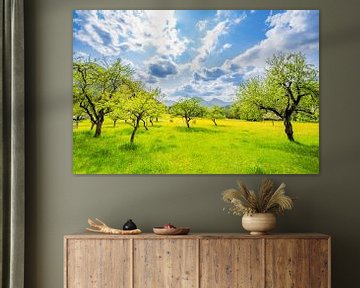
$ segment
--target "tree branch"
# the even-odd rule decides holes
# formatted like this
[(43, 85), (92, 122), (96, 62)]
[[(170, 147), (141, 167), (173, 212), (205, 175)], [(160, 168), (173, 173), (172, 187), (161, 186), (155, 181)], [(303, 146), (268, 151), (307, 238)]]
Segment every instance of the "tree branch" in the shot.
[(131, 121), (131, 122), (126, 121), (125, 123), (131, 126), (131, 127), (135, 127), (136, 125), (135, 126), (135, 121)]
[(291, 89), (292, 83), (290, 80), (288, 83), (284, 83), (282, 84), (286, 91), (286, 97), (287, 95), (289, 99), (290, 96), (290, 99), (294, 102), (296, 101), (292, 91)]
[(314, 115), (316, 113), (314, 112), (309, 110), (298, 108), (294, 110), (296, 111), (294, 112), (300, 112), (305, 113), (310, 115)]
[(296, 86), (297, 96), (296, 101), (293, 102), (297, 105), (298, 105), (302, 97), (306, 96), (308, 94), (304, 93), (300, 94), (300, 88), (298, 84)]
[[(92, 109), (93, 112), (96, 119), (98, 119), (96, 108), (90, 97), (87, 95), (86, 88), (89, 84), (90, 85), (87, 81), (86, 75), (86, 69), (81, 69), (81, 65), (77, 65), (77, 69), (80, 74), (84, 85), (81, 85), (81, 89), (83, 94), (87, 100), (87, 101)], [(86, 106), (87, 113), (93, 117), (87, 107)], [(83, 108), (85, 109), (84, 106)]]
[(87, 106), (86, 108), (85, 104), (84, 106), (82, 102), (80, 102), (79, 105), (82, 109), (83, 108), (90, 118), (91, 122), (95, 123), (96, 122), (93, 116), (89, 110)]
[(283, 115), (274, 108), (268, 107), (266, 107), (262, 105), (261, 105), (258, 107), (262, 110), (266, 110), (265, 111), (269, 112), (269, 111), (274, 113), (276, 115), (282, 119), (284, 118)]
[(84, 95), (87, 100), (87, 101), (92, 109), (93, 112), (96, 119), (98, 120), (99, 116), (96, 110), (95, 104), (94, 104), (89, 96), (85, 93), (85, 95)]

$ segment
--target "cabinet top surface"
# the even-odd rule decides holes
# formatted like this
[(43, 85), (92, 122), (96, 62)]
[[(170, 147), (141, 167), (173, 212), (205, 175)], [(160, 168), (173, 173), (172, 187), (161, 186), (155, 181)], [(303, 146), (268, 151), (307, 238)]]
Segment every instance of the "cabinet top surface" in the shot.
[(83, 233), (78, 233), (66, 235), (63, 237), (66, 239), (165, 239), (163, 238), (170, 239), (172, 238), (177, 239), (218, 239), (310, 239), (328, 239), (331, 237), (328, 235), (317, 233), (297, 233), (275, 234), (257, 235), (253, 235), (242, 233), (190, 233), (187, 235), (157, 235), (153, 233), (144, 233), (136, 235), (113, 235), (97, 233), (91, 233), (85, 232)]

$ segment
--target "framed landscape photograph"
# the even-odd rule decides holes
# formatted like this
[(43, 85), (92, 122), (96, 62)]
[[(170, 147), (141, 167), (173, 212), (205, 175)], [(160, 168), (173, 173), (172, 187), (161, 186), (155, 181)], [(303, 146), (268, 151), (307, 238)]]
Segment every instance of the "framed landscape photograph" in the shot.
[(319, 60), (319, 10), (73, 10), (73, 174), (319, 174), (319, 121), (320, 117)]

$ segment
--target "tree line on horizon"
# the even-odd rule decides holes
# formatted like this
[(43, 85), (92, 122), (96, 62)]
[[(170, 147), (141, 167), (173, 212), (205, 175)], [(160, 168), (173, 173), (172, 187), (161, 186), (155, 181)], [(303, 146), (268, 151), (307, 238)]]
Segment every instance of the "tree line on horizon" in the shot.
[(306, 57), (301, 53), (277, 53), (267, 60), (267, 67), (263, 76), (253, 77), (243, 82), (237, 90), (236, 99), (231, 106), (223, 107), (216, 106), (208, 107), (201, 106), (201, 98), (184, 98), (169, 107), (162, 103), (163, 96), (159, 88), (148, 88), (142, 81), (134, 79), (134, 70), (128, 65), (124, 65), (119, 58), (111, 64), (104, 61), (77, 59), (73, 61), (73, 120), (77, 123), (84, 119), (89, 119), (91, 123), (91, 129), (95, 128), (94, 137), (100, 137), (105, 117), (109, 117), (113, 122), (115, 128), (117, 120), (123, 120), (133, 128), (130, 137), (130, 143), (134, 143), (136, 133), (141, 125), (148, 129), (147, 125), (149, 121), (153, 126), (153, 121), (165, 113), (184, 118), (187, 128), (190, 128), (190, 121), (195, 118), (209, 118), (217, 126), (216, 120), (226, 118), (241, 119), (249, 121), (280, 120), (284, 122), (284, 130), (289, 141), (295, 141), (291, 121), (319, 121), (319, 72), (314, 66), (306, 62)]

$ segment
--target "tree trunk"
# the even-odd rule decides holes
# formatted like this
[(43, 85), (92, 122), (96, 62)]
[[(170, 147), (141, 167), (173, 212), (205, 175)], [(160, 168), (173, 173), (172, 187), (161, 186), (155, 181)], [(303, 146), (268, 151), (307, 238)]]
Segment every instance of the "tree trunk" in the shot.
[(116, 127), (117, 120), (113, 120), (113, 128), (117, 128)]
[(103, 121), (104, 120), (100, 121), (101, 120), (97, 121), (96, 125), (96, 129), (95, 132), (94, 137), (99, 137), (101, 134), (102, 127)]
[(140, 118), (137, 118), (136, 120), (132, 134), (131, 133), (130, 143), (133, 144), (135, 136), (136, 133), (139, 127)]
[(216, 119), (214, 117), (212, 120), (215, 125), (216, 126), (217, 126)]
[(77, 130), (79, 126), (79, 121), (75, 121), (76, 125), (75, 123), (75, 126)]
[(150, 118), (149, 121), (151, 124), (152, 127), (154, 124), (152, 118)]
[(94, 137), (99, 137), (101, 134), (102, 126), (104, 121), (104, 117), (103, 113), (99, 112), (99, 116), (96, 122), (96, 128)]
[(92, 131), (96, 123), (95, 122), (91, 122), (91, 125), (90, 130)]
[(146, 121), (144, 120), (142, 120), (144, 128), (146, 129), (144, 130), (148, 130), (148, 128), (146, 124)]
[(289, 118), (285, 118), (284, 120), (285, 132), (287, 136), (288, 140), (293, 142), (294, 141), (292, 125), (290, 120)]
[(186, 120), (187, 128), (191, 128), (190, 127), (189, 123), (191, 119), (186, 117), (185, 120)]

